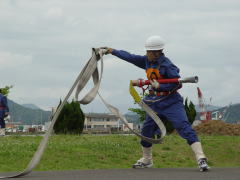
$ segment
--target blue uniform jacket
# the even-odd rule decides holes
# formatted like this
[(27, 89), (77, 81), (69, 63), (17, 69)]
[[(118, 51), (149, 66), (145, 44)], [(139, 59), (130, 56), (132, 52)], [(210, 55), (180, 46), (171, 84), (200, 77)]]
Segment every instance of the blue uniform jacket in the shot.
[(0, 93), (0, 118), (3, 119), (7, 111), (8, 113), (9, 111), (9, 109), (7, 101), (7, 97)]
[[(113, 49), (112, 55), (114, 55), (120, 58), (141, 68), (146, 70), (147, 76), (149, 76), (148, 72), (153, 72), (154, 74), (152, 75), (156, 75), (157, 78), (153, 78), (155, 79), (159, 79), (163, 78), (167, 79), (174, 78), (180, 78), (179, 72), (179, 68), (174, 65), (164, 54), (157, 59), (154, 63), (149, 62), (147, 58), (147, 56), (135, 55), (122, 50), (117, 50)], [(161, 106), (157, 108), (162, 108), (170, 105), (174, 103), (179, 100), (183, 101), (182, 100), (182, 97), (177, 93), (172, 93), (165, 101), (157, 103), (157, 104)], [(161, 84), (159, 89), (154, 89), (157, 91), (169, 91), (174, 90), (180, 84), (176, 83), (170, 83), (168, 84)], [(148, 99), (155, 100), (162, 97), (150, 96), (144, 97), (147, 101)], [(155, 109), (154, 107), (151, 108)]]

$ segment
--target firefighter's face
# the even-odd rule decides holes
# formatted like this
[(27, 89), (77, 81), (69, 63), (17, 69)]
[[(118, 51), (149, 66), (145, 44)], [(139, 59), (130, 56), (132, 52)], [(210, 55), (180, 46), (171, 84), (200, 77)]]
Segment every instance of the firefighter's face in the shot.
[(161, 53), (160, 51), (154, 51), (148, 50), (146, 53), (146, 55), (148, 59), (150, 62), (154, 62), (156, 60), (160, 57)]

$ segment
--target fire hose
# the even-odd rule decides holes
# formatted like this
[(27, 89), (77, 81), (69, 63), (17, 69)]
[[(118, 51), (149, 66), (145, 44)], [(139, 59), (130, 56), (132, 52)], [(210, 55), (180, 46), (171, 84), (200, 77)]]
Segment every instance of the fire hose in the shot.
[[(166, 129), (163, 123), (154, 111), (146, 104), (143, 101), (134, 88), (135, 85), (141, 86), (149, 84), (148, 80), (145, 81), (141, 80), (142, 81), (136, 80), (130, 81), (129, 89), (130, 93), (134, 99), (153, 119), (157, 124), (162, 132), (160, 139), (154, 139), (143, 136), (129, 127), (128, 123), (126, 119), (120, 112), (117, 108), (113, 106), (106, 102), (103, 98), (98, 91), (100, 86), (101, 81), (103, 72), (103, 56), (107, 50), (96, 48), (92, 48), (92, 56), (86, 64), (80, 73), (75, 81), (64, 99), (54, 114), (50, 125), (48, 129), (40, 143), (33, 157), (27, 166), (26, 169), (21, 172), (12, 175), (0, 177), (0, 179), (9, 178), (14, 178), (24, 176), (32, 172), (32, 171), (38, 164), (46, 148), (49, 138), (50, 137), (57, 119), (65, 104), (73, 92), (76, 87), (75, 100), (82, 104), (89, 104), (96, 96), (98, 94), (100, 98), (108, 109), (116, 116), (119, 117), (126, 126), (131, 132), (139, 137), (144, 140), (154, 144), (161, 143), (166, 133)], [(89, 80), (92, 77), (94, 84), (94, 86), (81, 100), (77, 100), (80, 93), (86, 85)], [(159, 83), (176, 83), (197, 82), (197, 76), (192, 78), (182, 79), (176, 79), (172, 80), (172, 79), (165, 80)], [(101, 62), (101, 66), (100, 77), (98, 70), (98, 63), (99, 59)]]

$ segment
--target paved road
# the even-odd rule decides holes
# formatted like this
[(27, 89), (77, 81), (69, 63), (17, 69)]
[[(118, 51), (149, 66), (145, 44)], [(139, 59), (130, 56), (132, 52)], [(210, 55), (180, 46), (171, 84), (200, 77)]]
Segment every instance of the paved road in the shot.
[[(240, 180), (240, 167), (238, 168), (213, 168), (208, 172), (200, 172), (194, 168), (164, 168), (156, 169), (158, 168), (144, 169), (125, 169), (103, 170), (85, 170), (63, 171), (54, 171), (38, 172), (36, 171), (24, 177), (20, 178), (13, 178), (20, 180), (79, 180), (83, 179), (86, 180)], [(7, 173), (0, 173), (0, 177), (1, 176)]]

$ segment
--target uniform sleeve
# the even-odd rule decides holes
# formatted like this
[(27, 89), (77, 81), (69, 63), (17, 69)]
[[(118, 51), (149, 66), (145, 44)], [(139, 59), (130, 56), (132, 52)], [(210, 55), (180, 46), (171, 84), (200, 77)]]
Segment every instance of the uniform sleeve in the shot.
[[(169, 79), (176, 78), (180, 78), (179, 71), (179, 67), (178, 69), (175, 65), (171, 64), (167, 66), (163, 66), (162, 69), (163, 74), (164, 78)], [(160, 84), (160, 88), (156, 89), (156, 90), (161, 92), (164, 91), (171, 91), (178, 87), (179, 88), (181, 88), (181, 84), (180, 86), (179, 83), (171, 83), (167, 84)]]
[(143, 69), (145, 69), (146, 65), (145, 62), (146, 56), (143, 56), (131, 54), (125, 51), (121, 50), (115, 50), (115, 49), (112, 51), (112, 55), (116, 56), (121, 59), (122, 59), (139, 67)]

